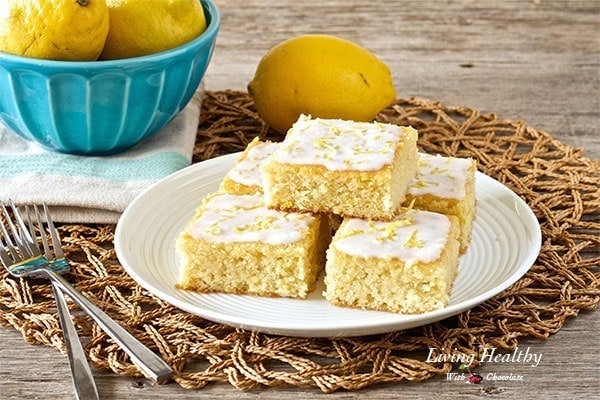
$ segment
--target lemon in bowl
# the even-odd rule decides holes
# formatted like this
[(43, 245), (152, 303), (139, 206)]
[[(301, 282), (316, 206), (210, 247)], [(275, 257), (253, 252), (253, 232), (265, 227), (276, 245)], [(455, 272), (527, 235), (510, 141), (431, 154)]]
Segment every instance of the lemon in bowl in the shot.
[[(177, 47), (138, 57), (93, 61), (51, 60), (13, 54), (4, 50), (0, 51), (0, 120), (20, 136), (36, 142), (44, 148), (69, 153), (87, 155), (101, 155), (118, 153), (153, 135), (186, 106), (197, 89), (211, 59), (220, 23), (217, 7), (211, 0), (198, 0), (203, 9), (205, 28), (202, 33)], [(71, 3), (86, 2), (88, 7), (96, 0), (72, 0)], [(6, 10), (0, 6), (0, 18), (6, 16)], [(57, 2), (62, 4), (62, 0), (51, 0)], [(0, 29), (0, 47), (2, 38)]]
[(136, 57), (157, 53), (186, 43), (198, 36), (206, 29), (206, 19), (199, 1), (183, 0), (155, 1), (149, 7), (148, 0), (106, 0), (110, 21), (110, 25), (105, 44), (99, 59), (118, 59)]
[(89, 61), (97, 59), (103, 49), (109, 29), (109, 11), (105, 0), (3, 0), (0, 4), (0, 51), (32, 58), (72, 61)]

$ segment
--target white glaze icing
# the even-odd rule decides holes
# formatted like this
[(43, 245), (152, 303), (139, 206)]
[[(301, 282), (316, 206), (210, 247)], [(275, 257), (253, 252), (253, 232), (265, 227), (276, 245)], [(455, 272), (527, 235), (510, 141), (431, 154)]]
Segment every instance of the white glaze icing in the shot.
[(466, 194), (465, 190), (466, 180), (469, 168), (472, 164), (472, 160), (463, 158), (445, 157), (438, 155), (431, 155), (423, 153), (418, 153), (418, 166), (417, 173), (409, 188), (409, 193), (414, 196), (431, 195), (442, 198), (462, 199)]
[(336, 119), (312, 119), (308, 116), (302, 115), (288, 132), (282, 144), (273, 156), (273, 160), (283, 163), (309, 165), (321, 165), (330, 170), (338, 171), (345, 170), (371, 171), (380, 169), (384, 166), (392, 163), (396, 147), (403, 137), (403, 133), (400, 127), (391, 124), (359, 122)]
[(203, 210), (201, 216), (191, 223), (188, 229), (189, 234), (196, 239), (201, 238), (215, 242), (259, 242), (273, 245), (277, 245), (293, 243), (301, 239), (315, 217), (306, 214), (283, 212), (269, 209), (264, 206), (262, 194), (238, 196), (220, 193), (209, 197), (203, 206)]
[(337, 232), (334, 241), (334, 246), (340, 251), (354, 256), (401, 259), (405, 262), (432, 262), (439, 258), (447, 240), (451, 225), (449, 219), (441, 214), (416, 210), (408, 210), (391, 221), (387, 222), (366, 220), (354, 218), (346, 219)]
[(260, 169), (260, 167), (266, 160), (277, 148), (279, 144), (271, 142), (259, 142), (259, 143), (250, 148), (241, 160), (239, 160), (229, 172), (228, 175), (229, 179), (241, 184), (248, 186), (258, 186), (262, 187), (262, 175)]

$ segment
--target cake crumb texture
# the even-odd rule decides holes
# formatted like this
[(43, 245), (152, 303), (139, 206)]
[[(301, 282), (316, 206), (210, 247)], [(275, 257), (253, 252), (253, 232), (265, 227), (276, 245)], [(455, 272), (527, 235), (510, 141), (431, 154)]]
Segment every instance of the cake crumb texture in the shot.
[(417, 173), (410, 185), (404, 205), (412, 203), (415, 208), (455, 216), (459, 219), (460, 231), (460, 253), (466, 253), (470, 242), (473, 223), (476, 216), (475, 210), (476, 202), (475, 182), (476, 162), (470, 158), (457, 158), (419, 153)]
[(267, 141), (263, 142), (256, 136), (248, 145), (236, 161), (233, 168), (226, 174), (220, 186), (220, 190), (232, 194), (242, 195), (251, 194), (262, 193), (262, 175), (260, 169), (262, 165), (266, 160), (275, 150), (279, 144)]
[(408, 209), (391, 222), (378, 222), (353, 219), (345, 219), (335, 235), (327, 253), (324, 296), (331, 303), (338, 306), (412, 314), (426, 312), (441, 308), (447, 305), (454, 280), (457, 274), (459, 247), (458, 237), (459, 227), (457, 218), (440, 214)]
[(181, 261), (179, 288), (201, 292), (217, 292), (299, 298), (303, 299), (314, 289), (317, 277), (323, 267), (325, 250), (330, 240), (330, 229), (325, 218), (306, 214), (289, 213), (266, 209), (260, 195), (237, 196), (219, 193), (208, 197), (176, 241), (176, 249)]
[(342, 216), (386, 220), (392, 219), (404, 200), (410, 183), (416, 174), (417, 164), (416, 144), (418, 133), (414, 128), (378, 123), (361, 123), (350, 121), (314, 119), (302, 116), (288, 133), (284, 141), (263, 166), (263, 188), (267, 206), (281, 210), (337, 214)]

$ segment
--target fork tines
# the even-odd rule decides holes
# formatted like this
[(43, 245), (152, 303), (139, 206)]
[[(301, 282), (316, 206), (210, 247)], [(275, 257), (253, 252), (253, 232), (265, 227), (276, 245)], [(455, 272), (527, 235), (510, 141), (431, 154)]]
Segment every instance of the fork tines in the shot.
[[(4, 204), (0, 204), (3, 218), (5, 222), (0, 219), (0, 231), (1, 235), (4, 239), (0, 242), (1, 247), (0, 254), (4, 263), (6, 257), (11, 256), (13, 261), (23, 259), (40, 256), (43, 253), (38, 244), (37, 237), (39, 237), (41, 241), (45, 258), (51, 262), (64, 260), (65, 256), (62, 250), (60, 238), (52, 220), (47, 205), (42, 203), (43, 213), (37, 205), (25, 205), (23, 212), (15, 205), (13, 201), (9, 200), (8, 207)], [(46, 225), (51, 239), (51, 243), (48, 241), (45, 226)], [(17, 248), (21, 254), (20, 258), (16, 252)], [(12, 217), (9, 211), (9, 207), (12, 213)]]
[[(61, 247), (61, 241), (57, 229), (56, 229), (52, 220), (46, 203), (42, 204), (45, 223), (50, 234), (52, 245), (53, 246), (50, 247), (44, 231), (44, 224), (37, 205), (32, 206), (33, 210), (32, 215), (30, 214), (27, 206), (25, 208), (29, 226), (32, 233), (34, 230), (33, 216), (36, 219), (38, 230), (40, 233), (42, 244), (46, 258), (50, 260), (57, 259), (64, 259), (64, 254)], [(53, 256), (51, 247), (55, 251)]]
[[(8, 252), (14, 260), (24, 259), (40, 255), (41, 251), (34, 240), (32, 235), (28, 230), (18, 209), (11, 200), (9, 203), (13, 216), (12, 218), (5, 204), (1, 204), (2, 214), (4, 221), (0, 220), (0, 230), (5, 243), (2, 243), (4, 253), (8, 248)], [(17, 248), (21, 255), (20, 258), (17, 252)], [(13, 222), (13, 218), (17, 223)]]

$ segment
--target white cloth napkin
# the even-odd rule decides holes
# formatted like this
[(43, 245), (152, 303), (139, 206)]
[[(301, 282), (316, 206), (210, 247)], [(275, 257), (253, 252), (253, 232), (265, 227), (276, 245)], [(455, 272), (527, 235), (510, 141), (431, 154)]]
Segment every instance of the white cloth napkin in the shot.
[(69, 155), (44, 150), (36, 144), (21, 138), (0, 122), (0, 201), (5, 202), (11, 198), (16, 204), (39, 204), (45, 201), (49, 206), (54, 220), (58, 222), (81, 223), (116, 223), (122, 212), (137, 195), (154, 183), (177, 170), (190, 165), (200, 116), (201, 93), (200, 89), (191, 102), (166, 126), (155, 135), (141, 142), (132, 148), (116, 155), (102, 157)]

